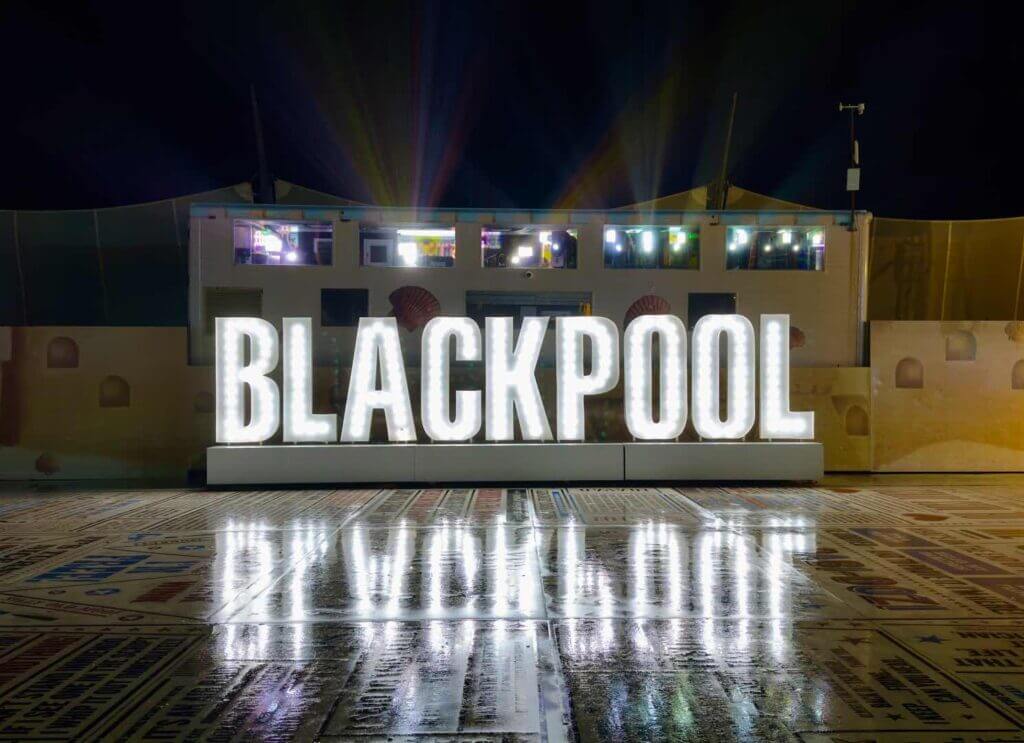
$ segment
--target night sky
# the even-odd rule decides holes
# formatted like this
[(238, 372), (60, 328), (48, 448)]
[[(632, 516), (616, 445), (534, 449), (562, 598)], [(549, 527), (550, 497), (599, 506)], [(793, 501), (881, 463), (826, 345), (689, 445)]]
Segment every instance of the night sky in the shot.
[(4, 75), (0, 208), (73, 208), (135, 203), (208, 189), (250, 179), (257, 169), (249, 97), (250, 82), (259, 96), (271, 169), (274, 176), (349, 198), (382, 204), (463, 207), (613, 207), (702, 185), (717, 175), (732, 92), (740, 94), (730, 172), (734, 184), (821, 208), (847, 207), (848, 116), (837, 111), (838, 101), (867, 101), (867, 114), (857, 120), (863, 169), (860, 205), (883, 217), (966, 218), (1024, 215), (1019, 25), (978, 3), (878, 4), (847, 2), (647, 5), (498, 2), (394, 4), (386, 2), (160, 3), (0, 3), (0, 58)]

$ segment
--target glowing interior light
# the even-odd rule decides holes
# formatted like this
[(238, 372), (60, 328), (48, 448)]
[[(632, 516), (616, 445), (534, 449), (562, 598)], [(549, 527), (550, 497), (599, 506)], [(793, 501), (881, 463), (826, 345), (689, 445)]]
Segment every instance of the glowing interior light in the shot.
[(298, 259), (298, 253), (295, 251), (289, 251), (286, 255), (287, 260), (290, 262), (296, 262)]
[(560, 244), (558, 243), (553, 243), (552, 245), (552, 249), (555, 253), (560, 251)]
[(749, 240), (749, 234), (747, 230), (738, 227), (735, 231), (736, 242), (740, 245), (746, 245)]
[(785, 245), (789, 245), (792, 240), (792, 232), (789, 230), (781, 230), (779, 233), (781, 244)]
[(769, 242), (765, 244), (764, 248), (764, 252), (768, 253), (772, 251), (772, 244)]
[(761, 357), (760, 380), (760, 437), (764, 439), (811, 439), (814, 433), (814, 413), (810, 411), (794, 412), (790, 410), (789, 331), (789, 316), (784, 314), (763, 314), (760, 320), (760, 351)]
[(514, 439), (513, 419), (517, 415), (525, 440), (550, 440), (552, 436), (535, 377), (535, 371), (549, 319), (548, 317), (524, 317), (513, 351), (513, 320), (509, 317), (488, 317), (485, 321), (486, 353), (486, 439), (494, 441), (509, 441)]
[(396, 230), (399, 237), (417, 237), (451, 239), (455, 239), (455, 230), (451, 228), (447, 229), (419, 228), (403, 229)]
[(688, 237), (686, 232), (680, 230), (675, 236), (673, 251), (678, 252), (684, 248), (687, 244)]
[(728, 246), (728, 251), (730, 252), (734, 252), (737, 248), (737, 244), (734, 242), (730, 242)]
[[(556, 318), (557, 417), (558, 440), (583, 440), (585, 432), (585, 396), (597, 394), (608, 391), (615, 387), (619, 379), (618, 329), (610, 319), (599, 317), (576, 316)], [(591, 347), (591, 370), (589, 374), (584, 370), (584, 338), (589, 338)]]
[[(359, 321), (342, 428), (341, 440), (346, 442), (369, 441), (372, 414), (375, 409), (384, 410), (389, 441), (413, 441), (416, 437), (396, 318), (362, 318)], [(381, 387), (376, 387), (379, 366)]]
[(617, 242), (617, 231), (614, 229), (606, 229), (605, 234), (605, 242), (613, 244)]
[(414, 242), (400, 242), (397, 246), (398, 254), (405, 264), (409, 266), (415, 266), (418, 261), (418, 245)]
[(623, 248), (622, 244), (615, 244), (615, 249), (617, 253), (621, 253), (623, 252)]
[(518, 256), (522, 258), (529, 258), (533, 257), (534, 253), (534, 249), (532, 245), (519, 245), (517, 252)]
[[(625, 418), (627, 427), (633, 437), (643, 440), (672, 440), (683, 432), (687, 419), (687, 367), (686, 330), (681, 320), (673, 315), (642, 315), (633, 320), (625, 330), (623, 343), (624, 361)], [(657, 422), (654, 418), (652, 366), (653, 339), (656, 334), (659, 339), (660, 396)]]
[(515, 265), (519, 264), (520, 260), (519, 256), (518, 255), (514, 255), (511, 259), (511, 263)]
[(254, 245), (263, 247), (266, 252), (271, 253), (280, 253), (283, 245), (281, 238), (276, 234), (269, 230), (263, 230), (254, 233)]
[(811, 238), (813, 247), (824, 247), (824, 233), (820, 231), (817, 231), (812, 234)]
[(332, 442), (337, 440), (337, 423), (335, 414), (312, 414), (313, 381), (312, 376), (312, 324), (310, 318), (284, 318), (282, 322), (284, 354), (283, 381), (284, 410), (283, 415), (283, 439), (287, 442)]
[[(754, 330), (748, 319), (740, 315), (706, 315), (699, 320), (693, 332), (693, 380), (692, 385), (694, 426), (699, 436), (710, 439), (739, 439), (746, 435), (753, 425), (755, 415), (754, 392)], [(721, 419), (720, 412), (719, 368), (720, 364), (720, 340), (723, 333), (726, 337), (728, 369), (726, 419)]]
[(542, 244), (546, 244), (551, 242), (551, 231), (541, 231), (539, 234), (539, 240)]
[(421, 387), (421, 420), (427, 436), (434, 441), (469, 441), (479, 432), (482, 422), (482, 396), (480, 391), (459, 390), (455, 394), (455, 418), (450, 417), (450, 338), (455, 338), (455, 361), (481, 361), (482, 345), (480, 328), (471, 318), (437, 317), (429, 321), (423, 331), (421, 353), (422, 374)]
[[(280, 421), (280, 391), (276, 383), (267, 376), (278, 365), (279, 345), (276, 329), (268, 322), (259, 318), (215, 318), (216, 387), (216, 435), (218, 443), (260, 443), (277, 433)], [(250, 420), (245, 422), (245, 389), (247, 385), (250, 393)], [(245, 363), (247, 341), (249, 346), (249, 363)]]
[(792, 249), (794, 253), (798, 252), (801, 248), (801, 243), (797, 242), (793, 244), (793, 248)]
[(641, 235), (641, 243), (642, 249), (645, 254), (649, 254), (653, 252), (654, 248), (654, 234), (650, 231), (644, 231)]

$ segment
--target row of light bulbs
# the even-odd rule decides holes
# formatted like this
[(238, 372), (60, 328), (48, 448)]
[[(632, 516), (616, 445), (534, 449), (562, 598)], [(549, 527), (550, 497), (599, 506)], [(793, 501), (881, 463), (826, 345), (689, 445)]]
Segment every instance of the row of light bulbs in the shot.
[[(526, 317), (514, 344), (512, 317), (490, 317), (485, 320), (486, 345), (482, 343), (480, 326), (468, 317), (438, 317), (427, 323), (422, 338), (421, 421), (432, 441), (469, 442), (485, 427), (488, 441), (514, 441), (514, 419), (519, 419), (524, 440), (545, 441), (553, 437), (534, 374), (550, 317)], [(269, 376), (278, 362), (278, 336), (272, 324), (259, 318), (217, 318), (216, 323), (217, 440), (221, 443), (259, 443), (272, 437), (280, 426), (280, 390)], [(633, 320), (624, 332), (625, 418), (629, 432), (639, 440), (669, 440), (681, 435), (687, 421), (687, 331), (675, 315), (643, 315)], [(717, 440), (743, 439), (753, 427), (756, 412), (754, 328), (744, 316), (705, 315), (693, 330), (693, 424), (699, 437)], [(373, 411), (383, 410), (390, 442), (414, 442), (416, 434), (397, 324), (394, 318), (360, 318), (340, 438), (344, 442), (368, 442)], [(557, 438), (561, 441), (584, 440), (584, 398), (613, 390), (619, 381), (619, 339), (616, 325), (606, 317), (579, 316), (556, 318)], [(813, 413), (789, 410), (788, 315), (761, 315), (760, 370), (760, 437), (767, 439), (804, 439), (813, 437)], [(285, 358), (283, 381), (285, 442), (337, 442), (336, 415), (312, 413), (312, 327), (310, 318), (283, 319)], [(486, 390), (457, 390), (453, 415), (449, 400), (451, 349), (454, 340), (455, 361), (478, 361), (486, 354)], [(720, 409), (720, 353), (723, 343), (728, 357), (728, 392), (724, 415)], [(660, 399), (657, 415), (653, 408), (653, 340), (659, 338)], [(244, 401), (247, 387), (251, 398), (251, 416), (245, 421)], [(584, 369), (585, 344), (591, 347), (591, 369)], [(251, 351), (245, 363), (245, 344)]]

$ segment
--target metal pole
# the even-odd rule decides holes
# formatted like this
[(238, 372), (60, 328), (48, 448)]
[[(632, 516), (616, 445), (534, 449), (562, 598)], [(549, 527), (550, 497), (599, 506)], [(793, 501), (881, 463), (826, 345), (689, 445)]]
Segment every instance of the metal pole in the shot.
[(718, 183), (718, 202), (717, 206), (720, 211), (726, 209), (727, 191), (726, 183), (728, 163), (731, 145), (731, 140), (735, 115), (736, 111), (738, 94), (734, 92), (732, 99), (731, 111), (728, 123), (724, 148)]
[[(858, 158), (855, 130), (855, 116), (856, 108), (852, 107), (849, 109), (850, 117), (850, 168), (858, 168)], [(850, 190), (851, 207), (850, 208), (850, 230), (855, 232), (855, 214), (856, 190)]]
[(847, 190), (850, 194), (851, 205), (849, 231), (853, 232), (857, 230), (855, 211), (856, 211), (856, 192), (860, 187), (859, 147), (855, 131), (855, 115), (863, 115), (866, 103), (852, 104), (839, 103), (839, 112), (849, 111), (850, 117), (850, 162), (847, 172)]

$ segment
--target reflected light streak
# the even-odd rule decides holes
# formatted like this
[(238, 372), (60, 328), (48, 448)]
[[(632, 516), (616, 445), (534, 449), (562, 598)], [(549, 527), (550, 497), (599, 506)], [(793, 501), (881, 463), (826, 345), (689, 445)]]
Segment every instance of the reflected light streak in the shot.
[(448, 526), (446, 525), (434, 532), (431, 537), (429, 558), (429, 592), (430, 610), (432, 615), (439, 615), (442, 608), (442, 565), (443, 555), (450, 538)]
[(773, 656), (778, 660), (782, 659), (785, 650), (781, 632), (782, 604), (783, 596), (782, 573), (783, 569), (782, 558), (783, 546), (779, 534), (774, 532), (769, 536), (768, 545), (768, 571), (767, 575), (770, 624), (770, 644)]
[(507, 616), (509, 604), (509, 585), (507, 549), (505, 528), (497, 527), (495, 537), (495, 574), (494, 578), (495, 600), (494, 612), (498, 616)]
[(699, 537), (700, 542), (698, 556), (698, 572), (700, 577), (702, 613), (704, 620), (702, 628), (702, 638), (706, 652), (713, 655), (717, 652), (717, 642), (715, 626), (713, 619), (715, 607), (714, 603), (715, 589), (715, 575), (713, 561), (713, 538), (711, 534), (705, 533)]
[(737, 613), (740, 617), (738, 625), (737, 644), (739, 650), (745, 651), (749, 643), (749, 579), (750, 567), (745, 537), (731, 533), (731, 541), (736, 544), (730, 546), (734, 556), (734, 572), (737, 595)]
[(403, 595), (407, 561), (408, 541), (415, 538), (403, 521), (397, 531), (395, 552), (393, 562), (389, 565), (390, 573), (388, 577), (389, 589), (388, 616), (399, 616), (402, 610), (401, 601)]
[(371, 577), (371, 565), (364, 542), (363, 527), (355, 527), (350, 534), (350, 554), (352, 566), (351, 572), (353, 585), (352, 589), (356, 599), (360, 615), (368, 615), (372, 607), (370, 583)]
[(579, 597), (578, 579), (579, 561), (577, 553), (577, 539), (585, 539), (585, 534), (574, 529), (563, 529), (558, 531), (559, 539), (559, 553), (560, 563), (559, 570), (563, 580), (562, 593), (564, 600), (564, 615), (569, 618), (568, 625), (569, 643), (572, 653), (578, 653), (578, 634), (577, 605)]

